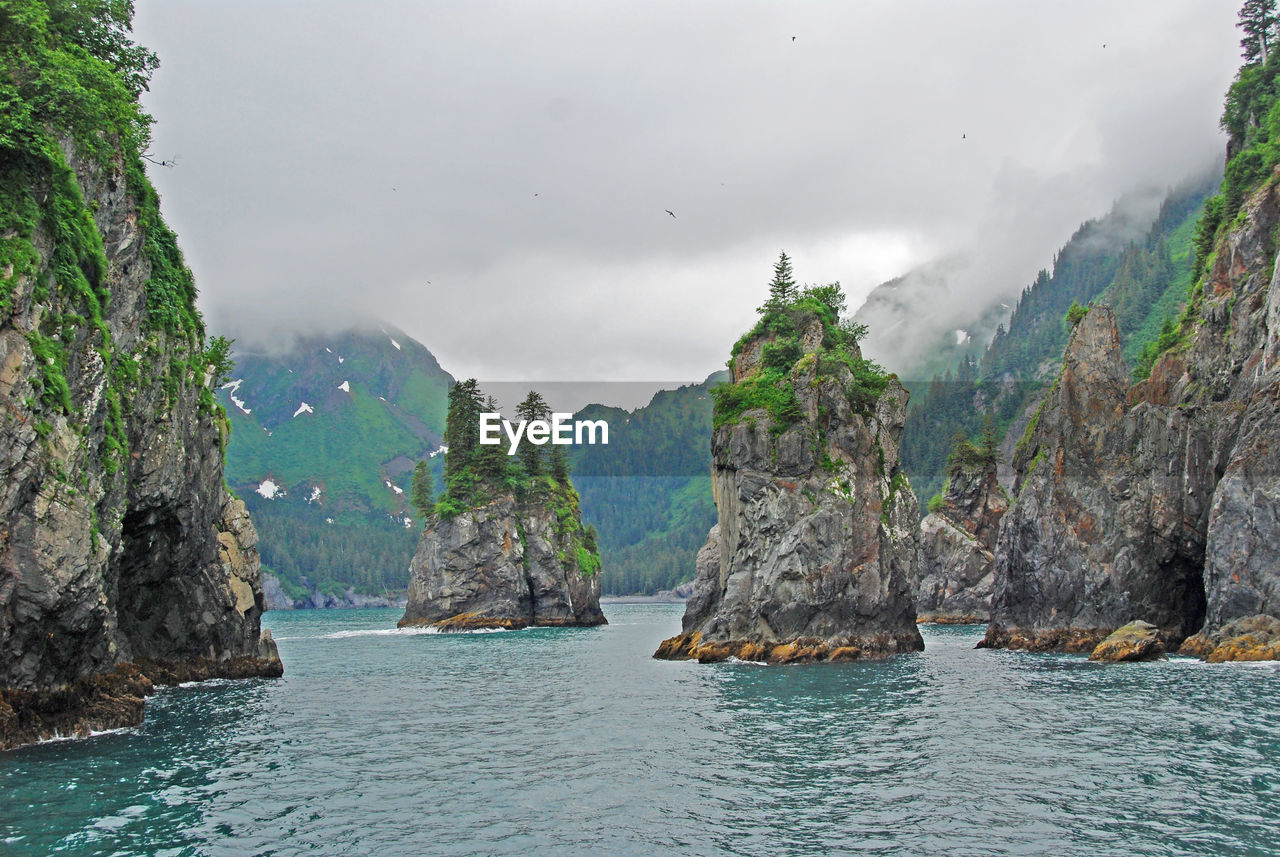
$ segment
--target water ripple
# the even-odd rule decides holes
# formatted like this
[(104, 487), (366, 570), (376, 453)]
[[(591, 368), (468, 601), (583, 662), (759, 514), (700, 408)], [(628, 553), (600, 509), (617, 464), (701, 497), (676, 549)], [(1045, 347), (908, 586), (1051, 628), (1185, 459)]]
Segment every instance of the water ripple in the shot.
[(925, 652), (880, 663), (773, 668), (657, 662), (648, 657), (660, 640), (679, 629), (679, 607), (609, 605), (612, 625), (595, 629), (536, 629), (493, 635), (451, 635), (393, 628), (398, 611), (360, 610), (268, 615), (289, 670), (283, 680), (215, 683), (164, 690), (149, 703), (147, 721), (138, 729), (0, 754), (0, 853), (150, 855), (521, 855), (534, 854), (702, 855), (1136, 853), (1157, 855), (1274, 854), (1280, 805), (1280, 670), (1274, 665), (1212, 666), (1186, 660), (1103, 667), (1079, 657), (974, 651), (981, 628), (927, 629)]

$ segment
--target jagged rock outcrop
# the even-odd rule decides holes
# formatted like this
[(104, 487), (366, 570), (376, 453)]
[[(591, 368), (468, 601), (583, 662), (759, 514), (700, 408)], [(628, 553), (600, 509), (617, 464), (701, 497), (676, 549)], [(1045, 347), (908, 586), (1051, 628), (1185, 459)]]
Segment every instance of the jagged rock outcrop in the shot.
[[(869, 400), (844, 362), (823, 357), (833, 334), (816, 317), (795, 325), (800, 355), (786, 375), (795, 394), (799, 419), (781, 426), (766, 408), (749, 409), (714, 432), (712, 482), (719, 518), (697, 560), (697, 581), (686, 607), (682, 634), (664, 642), (654, 657), (714, 661), (735, 657), (749, 661), (783, 662), (858, 659), (923, 649), (910, 590), (918, 556), (918, 506), (897, 456), (908, 394), (893, 377)], [(732, 382), (750, 384), (776, 339), (766, 332), (743, 343), (734, 358)], [(852, 345), (853, 365), (862, 357)]]
[(1062, 375), (1020, 453), (1021, 491), (1002, 528), (997, 553), (997, 593), (987, 645), (1080, 650), (1132, 616), (1141, 616), (1159, 627), (1164, 645), (1217, 660), (1258, 658), (1272, 650), (1266, 641), (1222, 647), (1233, 622), (1248, 619), (1260, 627), (1280, 616), (1280, 289), (1276, 279), (1276, 236), (1280, 221), (1280, 177), (1274, 176), (1246, 200), (1238, 216), (1219, 238), (1206, 275), (1192, 295), (1181, 342), (1157, 359), (1149, 378), (1129, 389), (1118, 354), (1113, 323), (1105, 307), (1091, 310), (1070, 339)]
[(263, 601), (255, 531), (242, 503), (227, 493), (223, 481), (224, 423), (210, 392), (211, 373), (204, 356), (204, 335), (188, 273), (139, 168), (120, 158), (83, 158), (69, 141), (59, 153), (42, 158), (8, 153), (0, 166), (15, 227), (3, 236), (8, 263), (0, 272), (0, 589), (0, 748), (52, 736), (138, 723), (143, 696), (153, 683), (212, 676), (279, 675), (282, 669), (269, 635), (259, 635)]
[(574, 533), (581, 529), (575, 502), (567, 515), (557, 515), (555, 497), (540, 494), (521, 500), (506, 493), (487, 503), (444, 519), (434, 515), (428, 521), (411, 564), (407, 608), (399, 626), (430, 625), (449, 631), (489, 628), (517, 629), (529, 626), (590, 626), (607, 624), (600, 606), (600, 575), (598, 569), (583, 569), (580, 553), (573, 546)]
[(1206, 521), (1213, 484), (1211, 440), (1183, 410), (1149, 403), (1127, 406), (1128, 372), (1124, 365), (1114, 316), (1107, 307), (1095, 307), (1080, 321), (1069, 339), (1059, 380), (1047, 396), (1017, 453), (1019, 495), (1004, 517), (998, 538), (991, 623), (983, 646), (1086, 652), (1136, 615), (1159, 627), (1167, 646), (1174, 647), (1199, 628), (1204, 614), (1204, 590), (1201, 575)]
[(993, 460), (982, 467), (955, 468), (949, 479), (941, 508), (925, 517), (921, 524), (920, 576), (914, 586), (918, 622), (956, 623), (986, 623), (990, 614), (995, 546), (1000, 522), (1009, 503), (998, 479), (998, 462)]

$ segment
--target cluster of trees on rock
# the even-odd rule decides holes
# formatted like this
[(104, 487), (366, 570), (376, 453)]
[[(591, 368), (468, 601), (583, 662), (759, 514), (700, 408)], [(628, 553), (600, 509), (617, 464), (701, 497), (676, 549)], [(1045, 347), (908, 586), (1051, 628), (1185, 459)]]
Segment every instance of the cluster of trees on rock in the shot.
[(820, 347), (814, 354), (814, 371), (827, 375), (840, 366), (848, 368), (852, 379), (846, 391), (855, 410), (865, 413), (882, 393), (889, 377), (877, 364), (862, 357), (857, 344), (867, 331), (864, 324), (841, 319), (846, 300), (839, 283), (796, 287), (789, 258), (783, 251), (776, 263), (767, 301), (758, 309), (760, 317), (755, 326), (734, 344), (729, 365), (734, 367), (748, 345), (766, 336), (770, 339), (761, 348), (759, 368), (746, 378), (714, 388), (714, 428), (736, 422), (749, 410), (764, 409), (772, 420), (773, 430), (779, 433), (799, 420), (801, 416), (790, 374), (806, 353), (799, 337), (816, 321), (821, 323), (822, 335)]
[[(444, 442), (445, 447), (444, 488), (433, 508), (434, 513), (446, 518), (485, 502), (497, 493), (524, 492), (555, 489), (569, 484), (568, 456), (563, 445), (522, 443), (514, 456), (509, 454), (509, 441), (504, 434), (496, 444), (481, 444), (480, 414), (499, 412), (499, 404), (493, 397), (484, 395), (474, 378), (454, 384), (449, 393), (449, 405)], [(532, 390), (516, 408), (517, 418), (527, 421), (551, 419), (551, 410), (539, 393)], [(415, 507), (428, 508), (428, 489), (415, 493)], [(423, 466), (423, 480), (429, 487), (429, 475)]]

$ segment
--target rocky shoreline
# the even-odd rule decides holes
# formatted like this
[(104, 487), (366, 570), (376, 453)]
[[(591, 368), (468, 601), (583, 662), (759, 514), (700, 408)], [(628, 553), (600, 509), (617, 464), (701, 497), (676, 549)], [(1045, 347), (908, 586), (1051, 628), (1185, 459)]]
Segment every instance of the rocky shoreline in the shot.
[(31, 690), (0, 688), (0, 750), (57, 738), (86, 737), (93, 733), (142, 724), (145, 712), (145, 699), (161, 687), (217, 679), (277, 678), (283, 675), (283, 666), (270, 631), (263, 630), (257, 654), (239, 656), (220, 661), (199, 657), (177, 660), (142, 659), (118, 664), (109, 672), (83, 677), (66, 686)]

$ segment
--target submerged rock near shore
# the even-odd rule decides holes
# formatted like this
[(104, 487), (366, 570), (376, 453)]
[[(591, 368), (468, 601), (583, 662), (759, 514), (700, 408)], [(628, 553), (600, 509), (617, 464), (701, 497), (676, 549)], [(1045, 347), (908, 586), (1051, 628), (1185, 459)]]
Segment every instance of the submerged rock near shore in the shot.
[(0, 269), (0, 582), (0, 749), (51, 737), (136, 724), (142, 719), (142, 699), (154, 684), (211, 677), (276, 676), (283, 670), (269, 634), (259, 633), (263, 599), (256, 533), (244, 505), (223, 486), (226, 422), (210, 391), (220, 362), (194, 303), (195, 287), (136, 155), (128, 150), (100, 151), (119, 142), (109, 134), (92, 150), (72, 139), (7, 149), (0, 165), (5, 228)]
[(1090, 660), (1102, 662), (1126, 662), (1159, 660), (1164, 658), (1164, 648), (1159, 629), (1150, 623), (1139, 620), (1121, 626), (1105, 638), (1090, 654)]
[(923, 649), (910, 590), (918, 553), (918, 506), (897, 456), (908, 396), (897, 380), (862, 360), (855, 338), (837, 325), (837, 310), (806, 293), (764, 316), (760, 325), (735, 348), (731, 384), (717, 393), (712, 479), (719, 520), (697, 560), (697, 581), (687, 604), (682, 634), (664, 642), (654, 657), (709, 662), (735, 658), (776, 663), (853, 660)]

